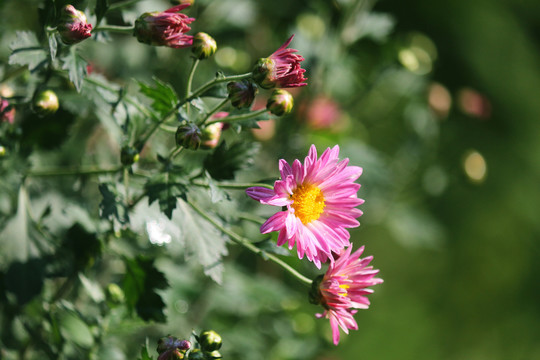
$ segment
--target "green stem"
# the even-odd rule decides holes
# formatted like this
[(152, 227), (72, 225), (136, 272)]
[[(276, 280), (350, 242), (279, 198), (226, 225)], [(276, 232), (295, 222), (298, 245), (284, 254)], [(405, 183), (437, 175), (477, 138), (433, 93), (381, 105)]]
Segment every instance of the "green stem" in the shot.
[[(207, 113), (203, 120), (201, 121), (199, 125), (204, 125), (210, 117), (214, 114), (226, 104), (229, 100), (230, 99), (226, 98), (225, 99), (216, 105), (211, 111)], [(209, 124), (217, 122), (220, 122), (221, 119), (217, 119), (209, 122), (207, 123)]]
[(286, 270), (295, 277), (302, 282), (308, 285), (312, 285), (312, 280), (308, 278), (301, 274), (288, 264), (282, 260), (272, 254), (266, 252), (260, 249), (251, 243), (246, 239), (240, 236), (234, 232), (224, 227), (192, 201), (188, 201), (188, 204), (198, 213), (207, 220), (218, 229), (230, 237), (232, 241), (246, 248), (256, 254), (260, 256), (264, 259), (268, 259), (274, 262)]
[(129, 197), (130, 199), (129, 192), (129, 167), (127, 166), (125, 166), (123, 170), (123, 177), (125, 192), (125, 202), (126, 206), (129, 206)]
[(115, 10), (127, 6), (134, 4), (142, 0), (126, 0), (126, 1), (115, 3), (109, 6), (109, 11)]
[(189, 97), (191, 94), (192, 81), (193, 81), (194, 74), (198, 65), (200, 61), (199, 59), (194, 59), (194, 60), (191, 67), (188, 78), (186, 94), (186, 97)]
[(122, 170), (122, 166), (118, 166), (111, 168), (97, 168), (93, 167), (85, 168), (69, 168), (43, 169), (31, 170), (26, 173), (26, 176), (31, 177), (41, 177), (64, 176), (71, 176), (94, 175), (98, 175), (105, 174), (116, 173)]
[(252, 76), (252, 73), (245, 73), (245, 74), (229, 76), (218, 78), (211, 80), (202, 86), (198, 89), (185, 100), (190, 100), (195, 98), (199, 96), (214, 86), (220, 83), (229, 81), (242, 80), (248, 78)]
[(181, 145), (174, 148), (169, 155), (169, 160), (171, 160), (172, 161), (175, 157), (181, 153), (184, 148)]
[[(273, 186), (268, 184), (260, 183), (216, 183), (217, 186), (221, 188), (230, 189), (239, 189), (244, 190), (250, 187), (262, 187), (270, 189), (273, 189)], [(198, 182), (192, 182), (193, 185), (205, 187), (209, 187), (209, 184), (200, 182), (196, 181)]]
[(127, 26), (107, 25), (102, 25), (92, 30), (92, 32), (104, 31), (120, 33), (127, 33), (131, 34), (134, 30), (134, 26)]
[(256, 117), (268, 111), (267, 109), (260, 109), (260, 110), (240, 115), (227, 117), (213, 120), (207, 122), (207, 126), (213, 123), (220, 122), (232, 123), (233, 122), (240, 121)]

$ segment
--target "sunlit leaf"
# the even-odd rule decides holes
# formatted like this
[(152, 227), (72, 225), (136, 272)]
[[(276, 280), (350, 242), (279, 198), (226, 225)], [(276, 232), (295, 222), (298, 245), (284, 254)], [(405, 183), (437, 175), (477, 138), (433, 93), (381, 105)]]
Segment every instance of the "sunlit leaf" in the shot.
[(45, 63), (47, 60), (47, 53), (40, 44), (35, 34), (30, 31), (16, 31), (17, 38), (9, 45), (12, 52), (9, 58), (9, 64), (16, 65), (28, 65), (29, 70), (33, 70), (40, 65)]
[(138, 81), (141, 93), (145, 95), (153, 101), (151, 105), (153, 109), (159, 112), (163, 116), (173, 110), (176, 105), (178, 98), (173, 88), (168, 84), (155, 77), (153, 77), (154, 82), (153, 86), (146, 84), (141, 81)]
[(87, 61), (82, 58), (77, 52), (75, 47), (71, 47), (69, 55), (63, 59), (64, 63), (62, 68), (68, 71), (70, 81), (73, 83), (77, 91), (80, 92), (81, 90), (84, 78), (87, 74)]
[(178, 198), (186, 199), (187, 185), (180, 175), (171, 172), (163, 172), (165, 173), (154, 175), (145, 185), (145, 190), (148, 196), (149, 205), (150, 204), (157, 200), (159, 204), (161, 211), (165, 213), (169, 219), (172, 217), (173, 210), (177, 207)]

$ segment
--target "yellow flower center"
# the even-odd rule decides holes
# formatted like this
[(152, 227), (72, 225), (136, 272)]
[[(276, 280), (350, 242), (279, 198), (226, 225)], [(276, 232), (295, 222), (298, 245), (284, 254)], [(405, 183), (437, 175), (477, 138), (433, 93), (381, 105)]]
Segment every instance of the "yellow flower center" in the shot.
[(348, 295), (348, 293), (347, 289), (351, 286), (344, 284), (340, 284), (339, 287), (344, 290), (338, 294), (345, 297), (349, 296)]
[(295, 211), (295, 216), (299, 218), (304, 225), (318, 219), (323, 212), (325, 205), (324, 197), (322, 192), (318, 187), (308, 184), (303, 184), (296, 188), (290, 198), (294, 202), (291, 206)]

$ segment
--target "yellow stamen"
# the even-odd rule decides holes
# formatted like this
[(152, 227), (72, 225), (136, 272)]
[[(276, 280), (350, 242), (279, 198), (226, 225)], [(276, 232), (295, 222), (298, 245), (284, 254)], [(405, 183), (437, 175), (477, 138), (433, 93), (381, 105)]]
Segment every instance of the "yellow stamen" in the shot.
[(304, 225), (318, 219), (323, 212), (325, 205), (324, 197), (322, 191), (318, 187), (308, 184), (303, 184), (296, 188), (290, 198), (294, 202), (291, 206), (295, 211), (295, 216), (299, 218)]

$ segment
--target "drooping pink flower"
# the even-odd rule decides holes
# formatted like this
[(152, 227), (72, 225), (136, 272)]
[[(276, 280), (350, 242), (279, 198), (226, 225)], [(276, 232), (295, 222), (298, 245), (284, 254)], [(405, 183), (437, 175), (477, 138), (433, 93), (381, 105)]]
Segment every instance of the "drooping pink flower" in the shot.
[(0, 122), (4, 122), (13, 123), (14, 121), (15, 113), (15, 109), (12, 107), (10, 107), (9, 101), (0, 97)]
[(294, 87), (298, 87), (307, 85), (304, 75), (305, 70), (301, 68), (300, 62), (304, 60), (302, 56), (295, 53), (299, 50), (287, 48), (294, 36), (293, 34), (289, 39), (268, 58), (259, 59), (253, 70), (253, 78), (263, 89), (270, 89), (276, 87), (283, 88)]
[(357, 198), (357, 192), (361, 185), (354, 182), (362, 173), (362, 168), (355, 166), (348, 166), (349, 159), (338, 161), (339, 146), (326, 149), (318, 160), (316, 147), (312, 145), (303, 165), (297, 158), (291, 166), (283, 159), (279, 162), (281, 179), (276, 181), (273, 189), (261, 187), (251, 187), (246, 190), (247, 194), (252, 198), (266, 204), (275, 206), (284, 207), (283, 211), (278, 212), (269, 218), (261, 227), (261, 233), (268, 233), (274, 231), (279, 231), (277, 246), (287, 243), (290, 250), (296, 245), (299, 258), (306, 257), (320, 269), (322, 262), (333, 258), (332, 252), (339, 253), (345, 247), (350, 245), (349, 234), (346, 228), (356, 227), (360, 223), (355, 219), (363, 213), (355, 207), (363, 203), (362, 199)]
[(167, 46), (173, 48), (181, 48), (191, 46), (193, 42), (193, 36), (184, 34), (191, 29), (188, 25), (196, 20), (178, 12), (190, 6), (190, 4), (182, 4), (173, 7), (163, 12), (144, 13), (135, 22), (134, 34), (137, 38), (139, 42), (145, 43), (150, 45), (163, 46)]
[(366, 296), (374, 292), (369, 287), (382, 283), (384, 280), (374, 277), (380, 270), (374, 270), (372, 266), (368, 266), (373, 257), (369, 256), (364, 258), (359, 258), (363, 252), (364, 247), (360, 248), (351, 255), (352, 245), (344, 250), (336, 261), (330, 264), (327, 271), (320, 282), (314, 282), (316, 287), (315, 292), (316, 302), (320, 303), (326, 310), (321, 314), (315, 314), (319, 318), (325, 317), (329, 319), (333, 336), (333, 342), (336, 346), (339, 342), (340, 336), (339, 327), (347, 334), (349, 329), (353, 330), (357, 330), (358, 326), (353, 316), (357, 311), (357, 309), (368, 309), (370, 302)]

